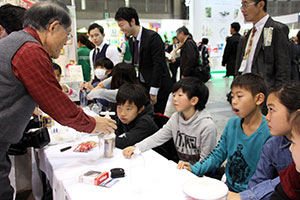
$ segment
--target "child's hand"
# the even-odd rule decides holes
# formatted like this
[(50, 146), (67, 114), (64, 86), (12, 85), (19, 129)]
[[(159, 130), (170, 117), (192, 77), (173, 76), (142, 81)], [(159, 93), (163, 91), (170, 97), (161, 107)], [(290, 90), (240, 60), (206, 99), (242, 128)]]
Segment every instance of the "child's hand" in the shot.
[(82, 92), (83, 88), (86, 88), (86, 82), (82, 82), (81, 84), (80, 82), (80, 89)]
[(69, 92), (69, 87), (65, 84), (61, 84), (61, 86), (64, 92), (68, 94)]
[(92, 81), (90, 81), (86, 83), (86, 88), (89, 90), (95, 89), (94, 88), (92, 85)]
[(90, 90), (94, 89), (94, 88), (91, 83), (93, 83), (91, 81), (89, 82), (84, 82), (80, 83), (80, 89), (82, 92), (85, 88), (85, 90)]
[(135, 149), (135, 147), (133, 146), (128, 146), (130, 147), (125, 147), (127, 148), (123, 149), (123, 156), (128, 159), (132, 157), (130, 156), (132, 156)]
[(182, 161), (179, 161), (178, 166), (177, 164), (177, 169), (188, 169), (186, 170), (191, 171), (190, 163)]
[(239, 193), (231, 192), (229, 191), (227, 198), (229, 200), (240, 200), (241, 199)]

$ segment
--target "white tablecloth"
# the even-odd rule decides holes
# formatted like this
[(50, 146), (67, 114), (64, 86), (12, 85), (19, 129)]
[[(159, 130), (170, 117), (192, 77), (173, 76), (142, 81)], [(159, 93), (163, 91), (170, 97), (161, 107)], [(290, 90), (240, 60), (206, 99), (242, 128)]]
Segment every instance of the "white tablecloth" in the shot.
[[(81, 141), (98, 141), (98, 136), (91, 136), (83, 138), (76, 142), (51, 146), (39, 151), (40, 165), (40, 169), (45, 172), (53, 189), (53, 198), (57, 200), (70, 199), (74, 200), (89, 199), (108, 199), (112, 200), (116, 199), (136, 199), (140, 200), (149, 199), (187, 199), (182, 190), (183, 185), (186, 181), (196, 177), (196, 176), (185, 170), (177, 170), (176, 165), (173, 161), (169, 161), (152, 150), (142, 153), (142, 155), (134, 159), (125, 159), (122, 155), (122, 151), (115, 148), (114, 158), (103, 158), (103, 145), (99, 150), (98, 146), (88, 153), (73, 152), (73, 150)], [(107, 188), (80, 183), (78, 181), (79, 176), (90, 170), (95, 170), (103, 172), (108, 171), (113, 168), (120, 168), (124, 168), (126, 175), (124, 178), (120, 178), (118, 182), (110, 188)], [(72, 145), (72, 149), (62, 152), (59, 149)]]

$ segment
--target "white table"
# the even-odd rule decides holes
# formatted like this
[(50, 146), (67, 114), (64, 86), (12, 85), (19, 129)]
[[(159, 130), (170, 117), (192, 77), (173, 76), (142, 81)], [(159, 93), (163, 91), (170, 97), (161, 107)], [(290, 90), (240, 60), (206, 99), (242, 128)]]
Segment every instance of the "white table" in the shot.
[[(176, 165), (173, 161), (169, 161), (152, 150), (142, 153), (142, 156), (135, 159), (125, 159), (122, 155), (122, 151), (117, 148), (113, 158), (103, 158), (103, 146), (99, 149), (98, 147), (87, 153), (72, 152), (76, 145), (83, 141), (98, 141), (98, 136), (90, 136), (79, 141), (71, 143), (57, 145), (48, 147), (39, 151), (40, 165), (40, 169), (46, 173), (53, 190), (53, 198), (57, 200), (70, 199), (74, 200), (89, 199), (107, 199), (111, 200), (118, 199), (136, 199), (140, 200), (153, 199), (188, 199), (182, 191), (183, 185), (186, 181), (197, 177), (186, 170), (177, 170)], [(98, 186), (89, 185), (78, 182), (78, 177), (89, 170), (95, 170), (104, 172), (116, 167), (120, 167), (125, 170), (126, 176), (118, 180), (120, 181), (110, 188), (106, 188)], [(72, 145), (73, 148), (64, 152), (60, 152), (60, 148)]]

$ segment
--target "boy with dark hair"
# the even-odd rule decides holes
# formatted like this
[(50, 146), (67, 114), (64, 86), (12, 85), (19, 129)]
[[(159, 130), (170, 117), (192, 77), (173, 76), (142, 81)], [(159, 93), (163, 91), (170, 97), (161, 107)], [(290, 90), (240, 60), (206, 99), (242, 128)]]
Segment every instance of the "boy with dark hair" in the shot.
[(98, 84), (98, 83), (111, 76), (112, 70), (114, 66), (113, 62), (109, 59), (104, 57), (99, 59), (95, 62), (94, 71), (95, 69), (95, 76), (93, 82), (92, 80), (92, 84), (95, 88)]
[(233, 81), (231, 86), (232, 94), (232, 110), (239, 116), (230, 119), (225, 128), (218, 144), (209, 156), (204, 160), (193, 165), (187, 162), (180, 161), (177, 167), (179, 169), (187, 169), (193, 173), (200, 176), (218, 167), (227, 159), (227, 162), (225, 170), (226, 178), (226, 183), (230, 191), (234, 191), (239, 192), (247, 189), (249, 180), (255, 171), (260, 155), (261, 149), (265, 142), (271, 137), (267, 126), (267, 122), (261, 112), (260, 107), (265, 99), (266, 87), (263, 79), (257, 75), (251, 74), (245, 74), (238, 77)]
[(24, 17), (26, 10), (25, 8), (19, 6), (15, 6), (10, 4), (6, 4), (0, 7), (0, 39), (5, 37), (14, 31), (18, 31), (22, 29), (23, 27), (23, 23)]
[(73, 89), (71, 88), (66, 84), (62, 84), (60, 83), (61, 77), (62, 72), (61, 68), (58, 64), (54, 63), (53, 62), (53, 67), (56, 80), (59, 82), (61, 86), (63, 91), (70, 97), (73, 97), (77, 95), (75, 94)]
[[(114, 67), (113, 62), (109, 59), (104, 57), (99, 59), (95, 62), (94, 71), (95, 75), (92, 81), (91, 82), (87, 82), (80, 87), (85, 87), (86, 89), (91, 90), (98, 86), (104, 87), (105, 86), (101, 85), (102, 81), (110, 77), (112, 73), (113, 67)], [(109, 82), (110, 82), (110, 80), (106, 80)]]
[(173, 93), (173, 103), (177, 112), (173, 114), (167, 123), (158, 131), (155, 134), (136, 144), (123, 150), (124, 157), (129, 158), (135, 153), (142, 152), (160, 145), (173, 138), (179, 159), (195, 163), (205, 159), (208, 154), (212, 151), (216, 143), (217, 130), (210, 114), (204, 109), (208, 99), (209, 93), (208, 89), (198, 78), (192, 77), (187, 77), (174, 84), (172, 91)]
[(118, 117), (117, 121), (116, 140), (116, 147), (123, 149), (128, 146), (132, 145), (142, 140), (151, 135), (158, 130), (158, 128), (153, 119), (154, 112), (153, 107), (150, 103), (149, 98), (146, 91), (144, 87), (139, 84), (134, 84), (124, 83), (119, 89), (116, 97), (117, 105), (117, 113)]
[[(88, 82), (82, 85), (81, 91), (84, 91), (85, 89), (89, 90), (93, 90), (95, 88), (103, 88), (110, 89), (109, 84), (107, 84), (111, 81), (109, 79), (112, 73), (113, 67), (114, 67), (113, 62), (109, 59), (104, 57), (99, 59), (95, 62), (95, 64), (94, 71), (95, 75), (94, 79), (90, 82)], [(100, 103), (103, 109), (109, 108), (109, 103), (107, 100), (100, 98), (96, 98), (97, 103)], [(104, 84), (103, 85), (105, 79), (106, 83)], [(80, 93), (80, 97), (82, 94), (83, 93)], [(88, 104), (90, 103), (92, 102), (88, 102)]]

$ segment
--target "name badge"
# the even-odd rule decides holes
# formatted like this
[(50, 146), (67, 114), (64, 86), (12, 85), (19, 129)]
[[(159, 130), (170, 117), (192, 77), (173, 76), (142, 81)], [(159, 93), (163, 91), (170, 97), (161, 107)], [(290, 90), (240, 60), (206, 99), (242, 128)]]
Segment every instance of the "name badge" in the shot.
[(273, 28), (274, 27), (270, 27), (268, 28), (264, 28), (264, 45), (265, 47), (273, 45), (272, 44)]

